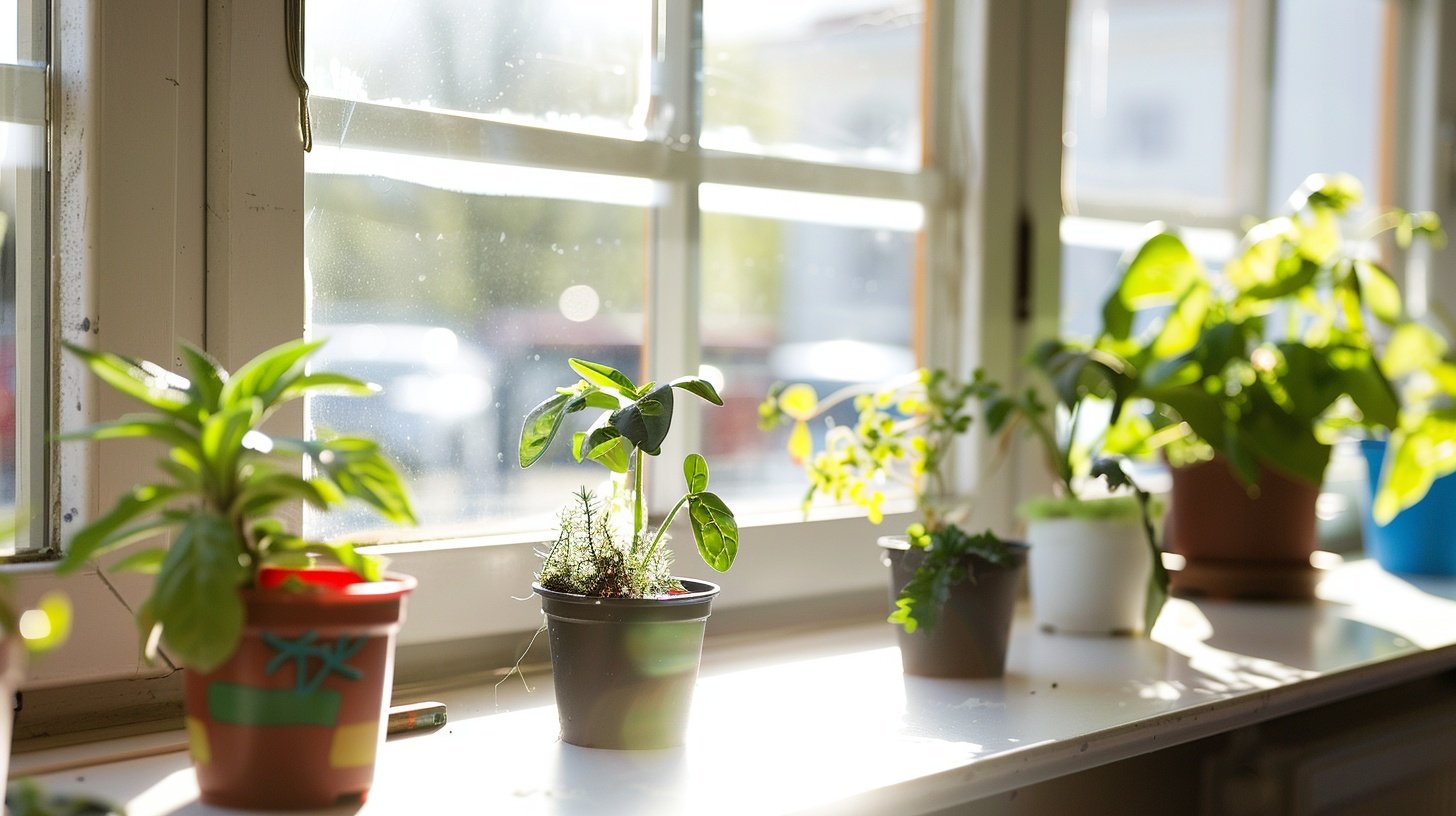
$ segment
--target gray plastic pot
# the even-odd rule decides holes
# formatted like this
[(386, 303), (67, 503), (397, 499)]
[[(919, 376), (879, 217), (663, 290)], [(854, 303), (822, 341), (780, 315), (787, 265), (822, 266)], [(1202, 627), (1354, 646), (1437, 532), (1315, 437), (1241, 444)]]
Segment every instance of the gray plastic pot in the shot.
[(533, 591), (541, 597), (547, 623), (562, 741), (578, 746), (620, 749), (660, 749), (683, 745), (699, 666), (706, 621), (719, 586), (705, 581), (679, 579), (688, 593), (664, 598), (601, 598), (554, 591), (533, 583)]
[[(953, 587), (933, 626), (908, 633), (901, 627), (896, 628), (905, 673), (920, 676), (962, 678), (990, 678), (1003, 676), (1012, 618), (1029, 547), (1022, 543), (1008, 542), (1015, 561), (1011, 566), (998, 566), (974, 555), (968, 556), (968, 578)], [(889, 596), (892, 610), (902, 589), (911, 579), (925, 557), (924, 550), (910, 547), (905, 536), (883, 536), (879, 540), (890, 574)]]

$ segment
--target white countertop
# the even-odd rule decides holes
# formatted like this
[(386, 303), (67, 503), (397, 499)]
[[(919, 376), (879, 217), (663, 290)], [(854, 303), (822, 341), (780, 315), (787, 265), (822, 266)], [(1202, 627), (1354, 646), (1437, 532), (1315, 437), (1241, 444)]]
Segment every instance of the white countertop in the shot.
[[(532, 693), (515, 677), (501, 687), (467, 688), (438, 695), (449, 707), (450, 723), (440, 731), (389, 741), (382, 752), (374, 790), (364, 807), (332, 809), (328, 813), (650, 814), (655, 813), (912, 813), (969, 801), (1456, 667), (1456, 581), (1408, 582), (1361, 561), (1332, 570), (1313, 605), (1170, 601), (1151, 640), (1061, 637), (1036, 632), (1024, 614), (1016, 622), (1005, 679), (941, 680), (903, 676), (889, 624), (860, 625), (763, 640), (708, 643), (687, 748), (667, 751), (623, 752), (579, 748), (559, 743), (549, 677), (530, 677)], [(133, 815), (236, 813), (200, 805), (180, 734), (164, 734), (87, 747), (93, 751), (148, 753), (176, 746), (173, 751), (41, 776), (47, 788), (110, 798)], [(79, 749), (15, 756), (15, 770), (43, 766)]]

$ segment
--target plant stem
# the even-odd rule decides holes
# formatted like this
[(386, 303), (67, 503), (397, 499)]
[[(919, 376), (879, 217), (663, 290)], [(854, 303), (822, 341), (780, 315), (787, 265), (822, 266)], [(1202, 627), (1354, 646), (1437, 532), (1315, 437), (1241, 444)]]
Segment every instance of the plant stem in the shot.
[(674, 519), (676, 514), (689, 499), (692, 494), (684, 494), (671, 509), (659, 527), (649, 547), (643, 556), (641, 563), (645, 565), (656, 550), (666, 531)]
[(643, 495), (643, 451), (639, 448), (634, 448), (633, 473), (634, 482), (633, 495), (634, 510), (633, 533), (632, 541), (634, 549), (642, 535), (644, 529), (645, 501)]

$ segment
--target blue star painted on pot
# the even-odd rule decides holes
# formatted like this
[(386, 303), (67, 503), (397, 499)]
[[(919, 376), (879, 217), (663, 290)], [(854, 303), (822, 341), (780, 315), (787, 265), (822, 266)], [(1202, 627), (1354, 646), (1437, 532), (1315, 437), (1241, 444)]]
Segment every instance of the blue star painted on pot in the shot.
[[(356, 638), (340, 637), (330, 643), (314, 643), (317, 637), (316, 632), (310, 631), (295, 639), (291, 640), (266, 632), (262, 633), (263, 640), (278, 652), (265, 667), (266, 674), (272, 675), (290, 661), (295, 662), (295, 692), (299, 694), (310, 694), (320, 687), (329, 674), (337, 674), (349, 680), (359, 680), (363, 675), (357, 668), (347, 665), (346, 661), (360, 651), (368, 639), (366, 635)], [(317, 658), (320, 662), (317, 672), (309, 674), (309, 662), (311, 658)]]

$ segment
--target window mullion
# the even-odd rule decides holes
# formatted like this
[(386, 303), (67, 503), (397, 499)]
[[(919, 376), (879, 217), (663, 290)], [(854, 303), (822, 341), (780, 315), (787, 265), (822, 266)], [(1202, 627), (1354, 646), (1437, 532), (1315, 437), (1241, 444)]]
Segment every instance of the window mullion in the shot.
[(1235, 214), (1265, 213), (1268, 203), (1272, 142), (1270, 128), (1272, 116), (1276, 0), (1240, 0), (1236, 3), (1238, 56), (1234, 91), (1236, 102), (1236, 126), (1230, 166), (1233, 174), (1230, 185), (1234, 193)]
[[(701, 38), (701, 0), (663, 0), (659, 5), (660, 20), (656, 87), (661, 96), (654, 108), (660, 119), (655, 128), (669, 147), (689, 158), (678, 166), (683, 170), (661, 184), (662, 194), (653, 211), (652, 248), (648, 274), (648, 309), (644, 369), (650, 374), (669, 378), (697, 371), (700, 357), (699, 318), (700, 253), (699, 246), (700, 213), (697, 192), (700, 174), (697, 158), (700, 117), (698, 102), (698, 67)], [(664, 443), (656, 478), (648, 485), (650, 506), (665, 511), (681, 492), (676, 464), (690, 451), (700, 449), (701, 419), (697, 399), (678, 400), (673, 418), (674, 431)]]

